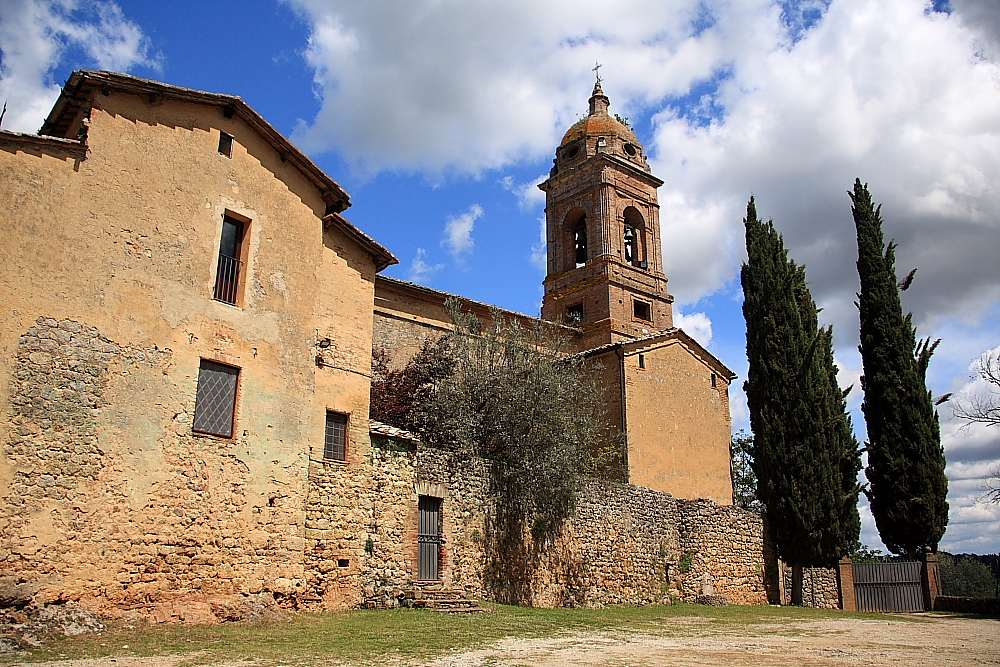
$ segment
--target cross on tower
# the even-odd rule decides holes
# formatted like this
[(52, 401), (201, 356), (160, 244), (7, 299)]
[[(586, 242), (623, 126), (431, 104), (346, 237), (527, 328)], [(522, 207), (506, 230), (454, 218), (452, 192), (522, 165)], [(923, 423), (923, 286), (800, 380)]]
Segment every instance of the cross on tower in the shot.
[(599, 69), (603, 66), (599, 62), (595, 60), (595, 67), (591, 70), (595, 72), (597, 82), (600, 83), (602, 80), (599, 74)]

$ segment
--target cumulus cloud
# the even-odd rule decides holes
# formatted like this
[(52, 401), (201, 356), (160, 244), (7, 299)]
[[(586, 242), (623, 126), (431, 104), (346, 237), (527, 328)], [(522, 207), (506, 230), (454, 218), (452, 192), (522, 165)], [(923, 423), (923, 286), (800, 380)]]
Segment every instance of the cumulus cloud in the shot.
[(545, 193), (537, 186), (548, 178), (548, 174), (543, 174), (525, 183), (518, 184), (514, 182), (512, 176), (505, 176), (501, 181), (502, 186), (517, 197), (521, 210), (529, 211), (545, 204)]
[(484, 214), (481, 206), (477, 204), (472, 204), (467, 211), (458, 216), (450, 218), (446, 223), (444, 237), (441, 243), (454, 255), (460, 255), (471, 251), (474, 246), (474, 240), (472, 234), (475, 222)]
[(610, 13), (605, 2), (560, 0), (542, 3), (526, 0), (497, 3), (471, 3), (458, 0), (406, 3), (383, 0), (359, 3), (342, 0), (289, 0), (312, 26), (306, 55), (324, 106), (312, 124), (300, 132), (299, 140), (309, 149), (335, 148), (360, 170), (395, 168), (425, 171), (453, 170), (476, 173), (525, 159), (535, 159), (551, 153), (561, 133), (575, 121), (592, 81), (591, 66), (599, 56), (610, 68), (613, 53), (619, 99), (652, 100), (685, 91), (692, 78), (707, 77), (728, 58), (723, 41), (711, 33), (693, 36), (705, 12), (701, 0), (622, 0)]
[(413, 282), (421, 283), (425, 283), (431, 279), (434, 275), (444, 267), (444, 263), (431, 264), (427, 262), (425, 249), (418, 247), (416, 253), (407, 272), (407, 279)]
[(711, 320), (705, 313), (701, 312), (685, 314), (678, 311), (674, 313), (673, 320), (674, 326), (682, 329), (700, 344), (707, 348), (711, 341), (712, 337), (712, 324)]
[(544, 215), (539, 217), (538, 221), (539, 225), (539, 238), (537, 243), (532, 245), (530, 259), (530, 264), (543, 274), (547, 271), (547, 250), (546, 227), (546, 220)]
[(17, 2), (0, 1), (0, 99), (7, 100), (8, 110), (3, 123), (4, 129), (34, 133), (58, 96), (60, 86), (52, 80), (52, 73), (70, 47), (82, 50), (90, 64), (100, 69), (126, 71), (137, 65), (156, 67), (156, 60), (149, 55), (148, 41), (139, 26), (125, 18), (119, 6), (113, 2), (98, 0), (86, 3), (75, 0), (26, 0)]
[[(793, 257), (804, 265), (824, 324), (834, 323), (842, 382), (858, 378), (856, 240), (847, 191), (859, 176), (882, 206), (886, 239), (895, 239), (900, 273), (919, 266), (916, 282), (902, 297), (923, 335), (951, 330), (931, 366), (937, 385), (948, 386), (981, 346), (957, 365), (958, 352), (968, 353), (971, 327), (994, 312), (1000, 302), (1000, 182), (1000, 19), (995, 0), (951, 0), (951, 13), (935, 11), (927, 0), (624, 0), (612, 12), (595, 0), (487, 3), (318, 0), (289, 0), (312, 27), (306, 57), (313, 71), (322, 111), (298, 134), (309, 150), (336, 150), (359, 171), (396, 170), (480, 175), (487, 170), (548, 159), (562, 134), (584, 110), (595, 60), (601, 60), (613, 111), (632, 118), (657, 176), (666, 182), (659, 192), (664, 263), (678, 306), (694, 304), (731, 282), (744, 255), (741, 219), (752, 193), (763, 217), (773, 217)], [(851, 396), (852, 407), (862, 398), (859, 386)], [(963, 448), (948, 444), (957, 457)]]
[[(335, 149), (359, 169), (473, 173), (546, 157), (584, 107), (594, 60), (604, 62), (605, 88), (619, 114), (653, 118), (647, 149), (654, 172), (667, 182), (660, 192), (665, 267), (679, 303), (693, 303), (730, 281), (743, 254), (740, 222), (747, 197), (756, 192), (760, 208), (774, 217), (796, 259), (808, 265), (814, 293), (832, 323), (853, 321), (854, 233), (845, 192), (858, 175), (870, 183), (875, 198), (884, 204), (887, 235), (899, 241), (899, 263), (922, 268), (909, 303), (921, 325), (947, 314), (979, 312), (1000, 299), (1000, 268), (991, 251), (1000, 245), (1000, 187), (991, 175), (1000, 172), (1000, 68), (979, 45), (997, 29), (992, 0), (956, 0), (953, 14), (930, 11), (925, 0), (840, 0), (778, 3), (771, 0), (628, 0), (609, 13), (604, 3), (589, 1), (467, 3), (456, 0), (402, 4), (390, 1), (288, 0), (312, 26), (306, 53), (323, 107), (311, 124), (300, 129), (299, 138), (310, 150)], [(530, 206), (536, 193), (525, 187), (522, 202)]]

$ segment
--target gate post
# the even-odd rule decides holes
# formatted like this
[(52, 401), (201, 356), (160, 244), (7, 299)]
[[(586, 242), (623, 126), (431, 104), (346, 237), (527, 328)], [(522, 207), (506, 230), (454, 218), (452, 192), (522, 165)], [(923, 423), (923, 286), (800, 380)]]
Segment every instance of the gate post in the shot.
[(928, 549), (923, 555), (921, 573), (921, 581), (923, 590), (924, 604), (925, 610), (933, 610), (935, 599), (941, 595), (941, 584), (939, 564), (939, 560), (936, 554), (932, 553)]
[(839, 560), (837, 567), (837, 579), (841, 610), (853, 612), (857, 611), (853, 571), (853, 563), (849, 557), (845, 557)]

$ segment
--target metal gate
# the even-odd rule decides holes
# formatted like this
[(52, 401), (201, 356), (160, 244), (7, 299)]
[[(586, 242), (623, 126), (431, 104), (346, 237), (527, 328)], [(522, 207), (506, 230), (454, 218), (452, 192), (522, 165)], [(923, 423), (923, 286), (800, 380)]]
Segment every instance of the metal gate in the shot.
[(925, 609), (921, 571), (922, 563), (901, 561), (881, 563), (853, 563), (853, 573), (857, 610), (872, 612), (898, 612), (921, 611)]
[(418, 581), (437, 581), (439, 577), (439, 550), (441, 542), (440, 527), (440, 516), (441, 498), (420, 495), (418, 501)]

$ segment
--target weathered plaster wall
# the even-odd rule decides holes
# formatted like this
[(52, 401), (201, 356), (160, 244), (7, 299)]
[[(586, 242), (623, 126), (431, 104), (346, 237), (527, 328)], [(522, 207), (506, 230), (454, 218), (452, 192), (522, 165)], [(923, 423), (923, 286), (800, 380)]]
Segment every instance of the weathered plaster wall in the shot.
[[(681, 498), (709, 498), (721, 504), (731, 504), (733, 499), (730, 466), (730, 441), (731, 427), (726, 379), (716, 376), (716, 387), (712, 388), (713, 369), (701, 360), (679, 341), (675, 340), (653, 340), (647, 345), (630, 345), (625, 360), (629, 479), (631, 483), (670, 493)], [(645, 368), (639, 368), (639, 354), (643, 355)]]
[[(4, 524), (0, 571), (38, 579), (49, 597), (78, 599), (94, 606), (150, 605), (177, 597), (270, 590), (291, 600), (305, 587), (304, 562), (308, 460), (322, 449), (325, 409), (351, 414), (350, 452), (366, 451), (374, 269), (372, 258), (339, 232), (322, 230), (325, 205), (316, 189), (238, 118), (226, 119), (218, 107), (114, 93), (97, 96), (90, 116), (87, 159), (79, 161), (45, 149), (21, 150), (13, 140), (0, 145), (0, 201), (11, 203), (2, 223), (6, 242), (0, 246), (0, 443), (0, 519)], [(241, 367), (234, 438), (220, 439), (191, 433), (199, 364), (202, 357)], [(222, 218), (226, 210), (250, 220), (249, 261), (242, 308), (212, 300)], [(216, 151), (220, 129), (237, 138), (231, 159)], [(317, 367), (318, 339), (332, 339)], [(100, 345), (97, 358), (79, 360), (90, 345)], [(65, 457), (82, 467), (68, 474), (62, 468)], [(79, 372), (94, 378), (81, 392)]]

